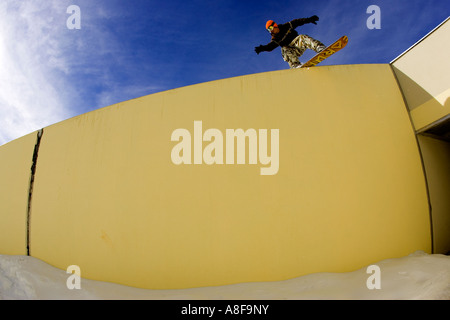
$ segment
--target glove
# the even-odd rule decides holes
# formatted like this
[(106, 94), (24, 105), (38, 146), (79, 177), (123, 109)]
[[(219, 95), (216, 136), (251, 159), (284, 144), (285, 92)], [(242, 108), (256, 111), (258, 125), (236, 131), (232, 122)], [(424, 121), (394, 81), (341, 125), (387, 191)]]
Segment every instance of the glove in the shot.
[(316, 23), (319, 19), (320, 18), (316, 15), (313, 16), (309, 18), (309, 22), (314, 24), (317, 25), (317, 23)]
[(254, 48), (256, 49), (254, 49), (257, 54), (259, 55), (259, 53), (263, 51), (263, 46), (261, 45), (257, 47)]

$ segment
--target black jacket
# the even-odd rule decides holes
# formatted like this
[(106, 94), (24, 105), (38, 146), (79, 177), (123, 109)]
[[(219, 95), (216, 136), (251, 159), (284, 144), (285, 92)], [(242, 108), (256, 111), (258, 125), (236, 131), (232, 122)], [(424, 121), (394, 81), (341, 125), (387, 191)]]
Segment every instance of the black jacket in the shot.
[(294, 29), (307, 23), (312, 23), (316, 24), (319, 19), (316, 15), (309, 18), (305, 18), (295, 19), (287, 23), (281, 24), (277, 26), (280, 30), (278, 34), (273, 34), (271, 42), (266, 45), (261, 45), (254, 50), (258, 53), (262, 51), (269, 51), (269, 52), (273, 50), (279, 46), (283, 47), (284, 46), (288, 46), (298, 35), (297, 31)]

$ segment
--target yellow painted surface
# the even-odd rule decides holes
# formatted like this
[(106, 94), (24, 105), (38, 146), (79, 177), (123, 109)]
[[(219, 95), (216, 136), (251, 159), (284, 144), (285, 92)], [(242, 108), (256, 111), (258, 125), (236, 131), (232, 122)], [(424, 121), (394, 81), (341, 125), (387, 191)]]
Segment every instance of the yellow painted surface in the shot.
[[(31, 255), (63, 269), (70, 265), (79, 265), (83, 277), (147, 288), (162, 289), (221, 285), (242, 282), (283, 280), (315, 272), (341, 272), (355, 270), (380, 259), (406, 255), (417, 250), (430, 251), (430, 224), (424, 177), (415, 137), (401, 94), (389, 65), (354, 65), (278, 71), (215, 81), (146, 96), (94, 111), (45, 128), (41, 145), (34, 189), (31, 222)], [(244, 164), (206, 164), (204, 159), (219, 158), (219, 154), (211, 152), (211, 142), (198, 140), (205, 132), (223, 135), (223, 159), (226, 159), (226, 131), (240, 128), (244, 130), (254, 129), (259, 139), (263, 128), (269, 133), (279, 129), (279, 169), (274, 175), (261, 175), (261, 168), (268, 167), (259, 154), (262, 143), (258, 145), (256, 164), (250, 164), (248, 154)], [(171, 141), (172, 134), (179, 128), (192, 135), (191, 164), (175, 165), (170, 154), (180, 141)], [(199, 146), (207, 158), (200, 157), (201, 164), (194, 164)], [(201, 121), (200, 136), (193, 127)]]
[(410, 49), (406, 53), (395, 60), (392, 64), (406, 101), (416, 130), (420, 130), (438, 120), (450, 114), (450, 74), (448, 71), (450, 68), (450, 60), (447, 55), (450, 50), (450, 18), (443, 22), (443, 23)]
[(30, 175), (34, 148), (38, 134), (35, 132), (1, 146), (0, 149), (0, 254), (19, 255), (26, 254), (26, 229), (28, 194)]
[(450, 143), (442, 140), (432, 139), (434, 138), (418, 135), (419, 140), (424, 162), (430, 194), (432, 212), (434, 251), (436, 253), (445, 254), (450, 252), (450, 199), (449, 195), (450, 191)]

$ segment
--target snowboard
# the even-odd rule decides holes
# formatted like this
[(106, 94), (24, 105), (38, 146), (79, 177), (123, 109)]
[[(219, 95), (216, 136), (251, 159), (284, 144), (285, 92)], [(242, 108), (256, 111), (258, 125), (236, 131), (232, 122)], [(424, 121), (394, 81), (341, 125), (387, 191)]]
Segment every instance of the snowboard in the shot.
[(348, 37), (347, 36), (343, 36), (340, 38), (332, 44), (319, 53), (318, 53), (312, 58), (301, 66), (301, 68), (304, 68), (311, 67), (315, 66), (343, 48), (347, 45), (348, 41)]

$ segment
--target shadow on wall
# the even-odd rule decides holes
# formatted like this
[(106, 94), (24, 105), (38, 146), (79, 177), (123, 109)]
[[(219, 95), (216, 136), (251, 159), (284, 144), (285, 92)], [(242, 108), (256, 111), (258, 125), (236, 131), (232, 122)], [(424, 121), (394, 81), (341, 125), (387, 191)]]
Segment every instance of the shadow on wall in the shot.
[[(450, 174), (448, 167), (448, 154), (450, 154), (450, 114), (450, 98), (446, 98), (445, 102), (439, 101), (424, 88), (406, 74), (391, 64), (411, 116), (412, 124), (418, 135), (419, 148), (422, 155), (424, 170), (429, 192), (430, 210), (430, 216), (432, 224), (433, 244), (433, 252), (443, 254), (448, 252), (450, 244), (450, 235), (447, 230), (447, 226), (450, 220), (450, 202), (448, 201)], [(420, 113), (431, 115), (425, 119), (417, 122), (413, 114), (415, 109), (421, 107)], [(427, 139), (420, 137), (427, 137)]]
[[(442, 104), (435, 99), (433, 95), (432, 95), (416, 82), (407, 75), (393, 65), (391, 65), (395, 75), (399, 84), (408, 107), (409, 111), (411, 111), (427, 102), (433, 101), (437, 104), (442, 107)], [(449, 99), (445, 103), (444, 107), (448, 107)]]

